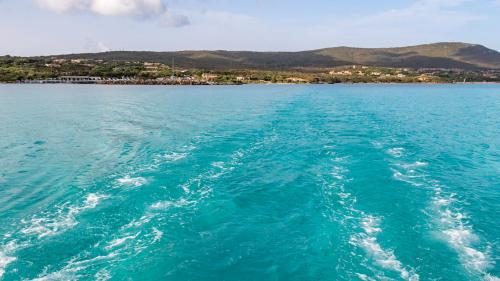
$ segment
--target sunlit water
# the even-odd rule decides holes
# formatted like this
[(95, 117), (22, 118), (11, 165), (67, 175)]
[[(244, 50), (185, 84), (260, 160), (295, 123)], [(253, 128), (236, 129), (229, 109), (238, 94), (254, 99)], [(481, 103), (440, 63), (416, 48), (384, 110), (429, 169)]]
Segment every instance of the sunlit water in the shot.
[(0, 85), (0, 280), (391, 280), (499, 280), (500, 227), (500, 85), (377, 85), (184, 87), (31, 85)]

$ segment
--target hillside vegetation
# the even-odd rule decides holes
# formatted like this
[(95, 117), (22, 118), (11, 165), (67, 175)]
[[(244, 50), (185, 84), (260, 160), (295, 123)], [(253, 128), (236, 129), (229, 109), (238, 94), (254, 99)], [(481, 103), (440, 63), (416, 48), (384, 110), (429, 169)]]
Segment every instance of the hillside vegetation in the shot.
[(178, 52), (118, 51), (96, 53), (61, 55), (53, 57), (70, 59), (75, 58), (114, 61), (127, 61), (156, 62), (170, 65), (174, 57), (175, 63), (181, 67), (212, 70), (253, 69), (268, 70), (285, 70), (330, 68), (347, 65), (363, 65), (379, 67), (437, 68), (450, 69), (454, 68), (465, 69), (500, 69), (500, 53), (480, 45), (461, 43), (436, 43), (431, 44), (407, 47), (393, 48), (361, 48), (339, 47), (297, 52), (262, 52), (240, 51), (182, 51)]

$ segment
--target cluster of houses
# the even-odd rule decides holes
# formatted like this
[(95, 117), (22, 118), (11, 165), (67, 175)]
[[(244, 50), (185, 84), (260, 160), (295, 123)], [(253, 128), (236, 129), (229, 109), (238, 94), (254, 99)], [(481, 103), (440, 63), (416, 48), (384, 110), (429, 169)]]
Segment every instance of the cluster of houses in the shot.
[[(236, 84), (251, 83), (270, 83), (270, 79), (257, 78), (253, 75), (241, 76), (240, 72), (229, 76), (208, 72), (193, 76), (190, 71), (180, 69), (174, 72), (174, 62), (171, 67), (162, 63), (152, 62), (124, 62), (126, 67), (129, 65), (138, 66), (142, 66), (141, 73), (147, 75), (137, 75), (140, 77), (161, 77), (148, 79), (133, 77), (107, 78), (92, 76), (62, 76), (55, 78), (19, 81), (23, 83), (63, 83), (86, 84), (163, 84), (167, 85), (176, 84), (190, 85), (205, 84), (232, 83)], [(335, 68), (317, 75), (311, 78), (311, 75), (300, 75), (287, 77), (285, 73), (280, 73), (279, 83), (322, 83), (332, 78), (342, 81), (360, 80), (361, 81), (409, 81), (430, 82), (439, 80), (440, 76), (445, 75), (449, 72), (453, 72), (453, 75), (460, 75), (465, 70), (457, 69), (438, 69), (422, 68), (418, 69), (400, 68), (391, 68), (375, 67), (359, 65), (354, 65)], [(46, 67), (55, 68), (60, 68), (64, 65), (69, 64), (82, 65), (92, 67), (104, 62), (103, 60), (71, 59), (67, 59), (53, 58), (49, 63), (45, 64)], [(500, 79), (500, 71), (488, 71), (484, 70), (476, 74), (488, 79)], [(165, 73), (173, 73), (177, 74), (169, 77), (162, 77)]]
[(384, 78), (403, 78), (407, 77), (407, 73), (411, 70), (404, 68), (406, 69), (401, 69), (396, 71), (396, 73), (384, 73), (380, 70), (371, 68), (367, 66), (358, 66), (354, 65), (354, 66), (344, 69), (336, 70), (329, 71), (329, 75), (336, 76), (350, 77), (351, 76), (360, 76), (362, 77), (367, 76)]

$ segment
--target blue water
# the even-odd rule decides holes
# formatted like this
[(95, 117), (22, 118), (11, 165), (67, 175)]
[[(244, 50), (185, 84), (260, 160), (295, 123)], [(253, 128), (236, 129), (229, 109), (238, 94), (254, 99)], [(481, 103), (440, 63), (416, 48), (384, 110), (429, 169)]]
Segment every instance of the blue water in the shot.
[(24, 85), (0, 85), (0, 280), (400, 280), (500, 280), (500, 85), (356, 85), (300, 86), (283, 85), (212, 87)]

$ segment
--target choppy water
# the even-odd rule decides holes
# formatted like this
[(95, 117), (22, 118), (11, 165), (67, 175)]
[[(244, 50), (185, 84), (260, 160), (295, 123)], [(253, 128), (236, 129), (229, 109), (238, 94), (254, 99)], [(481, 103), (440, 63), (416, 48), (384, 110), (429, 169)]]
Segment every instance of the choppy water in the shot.
[(0, 280), (420, 280), (499, 280), (500, 230), (500, 85), (426, 85), (181, 87), (1, 85), (0, 93)]

